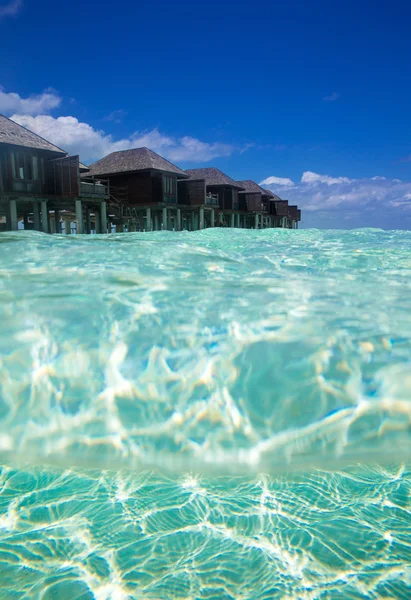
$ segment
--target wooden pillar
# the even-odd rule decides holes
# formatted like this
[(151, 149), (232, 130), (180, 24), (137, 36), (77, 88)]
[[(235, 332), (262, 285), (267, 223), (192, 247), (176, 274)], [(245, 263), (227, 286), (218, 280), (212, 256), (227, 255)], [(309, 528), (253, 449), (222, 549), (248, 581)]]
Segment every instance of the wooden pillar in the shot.
[(33, 226), (34, 230), (40, 231), (41, 227), (40, 226), (40, 212), (39, 207), (40, 209), (39, 203), (35, 202), (33, 202)]
[(181, 231), (181, 210), (179, 207), (176, 212), (176, 229), (177, 231)]
[(211, 227), (215, 227), (215, 210), (213, 209), (211, 209)]
[(101, 232), (101, 215), (99, 211), (97, 210), (94, 211), (95, 219), (95, 228), (96, 234), (100, 234)]
[(258, 229), (259, 227), (259, 216), (257, 212), (255, 215), (255, 229)]
[(146, 211), (146, 231), (150, 232), (151, 230), (152, 232), (152, 223), (151, 212), (151, 208), (147, 208)]
[(80, 199), (76, 199), (75, 201), (76, 217), (76, 233), (78, 234), (82, 234), (83, 232), (83, 217), (82, 206), (82, 202)]
[(107, 211), (106, 202), (102, 201), (100, 205), (101, 209), (100, 210), (100, 215), (101, 233), (103, 234), (107, 234)]
[(199, 230), (204, 229), (204, 209), (202, 206), (199, 211)]
[(61, 233), (60, 214), (59, 210), (56, 209), (55, 212), (55, 231), (58, 235), (59, 234)]
[(18, 230), (18, 226), (17, 207), (17, 202), (14, 198), (9, 201), (10, 221), (10, 225), (9, 223), (10, 230), (15, 231), (13, 230)]
[(232, 212), (230, 219), (230, 227), (233, 228), (235, 227), (235, 216), (237, 216), (233, 213)]
[(48, 208), (47, 201), (42, 201), (41, 204), (41, 214), (42, 228), (43, 232), (48, 233), (49, 231), (48, 212)]
[(155, 213), (154, 218), (154, 230), (157, 231), (160, 229), (159, 224), (159, 217), (158, 213)]
[(90, 211), (89, 207), (86, 206), (85, 212), (86, 214), (85, 233), (90, 234), (91, 232), (91, 224)]
[(27, 212), (25, 212), (23, 218), (24, 230), (28, 230), (28, 216)]
[(64, 217), (65, 227), (65, 233), (66, 235), (70, 235), (71, 233), (71, 225), (72, 219), (73, 218), (65, 216), (67, 217)]
[(167, 214), (168, 212), (166, 207), (165, 206), (162, 210), (162, 228), (163, 230), (167, 230), (168, 225), (167, 218), (168, 215)]
[(53, 234), (54, 232), (55, 234), (55, 217), (54, 212), (53, 214), (49, 214), (49, 233)]

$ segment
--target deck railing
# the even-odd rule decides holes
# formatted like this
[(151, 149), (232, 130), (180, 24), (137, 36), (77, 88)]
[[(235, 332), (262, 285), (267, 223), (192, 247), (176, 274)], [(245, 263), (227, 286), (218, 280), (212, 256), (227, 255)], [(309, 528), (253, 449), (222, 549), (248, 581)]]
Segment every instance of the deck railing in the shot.
[(219, 199), (218, 195), (208, 194), (207, 194), (205, 198), (205, 205), (212, 206), (219, 206)]
[(101, 179), (90, 182), (80, 181), (80, 197), (97, 198), (103, 198), (107, 200), (109, 197), (109, 191), (108, 180), (99, 180)]

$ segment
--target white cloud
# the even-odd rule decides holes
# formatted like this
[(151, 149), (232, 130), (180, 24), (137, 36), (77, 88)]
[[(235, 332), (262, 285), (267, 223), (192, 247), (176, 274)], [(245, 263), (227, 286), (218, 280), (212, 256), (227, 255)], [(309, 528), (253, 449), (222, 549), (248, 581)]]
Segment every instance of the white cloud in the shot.
[(79, 154), (84, 162), (92, 162), (114, 151), (146, 146), (172, 161), (201, 162), (207, 162), (218, 157), (231, 155), (235, 148), (231, 145), (217, 142), (213, 143), (208, 143), (189, 136), (177, 138), (163, 134), (157, 128), (146, 132), (137, 132), (126, 138), (115, 140), (112, 135), (96, 129), (72, 116), (62, 116), (57, 118), (47, 115), (40, 115), (34, 116), (19, 114), (14, 114), (11, 118), (18, 123), (24, 126), (72, 154)]
[(315, 173), (310, 171), (307, 171), (302, 174), (301, 182), (306, 183), (310, 183), (314, 184), (319, 183), (324, 183), (328, 185), (333, 185), (343, 183), (349, 183), (352, 181), (346, 177), (331, 177), (327, 175), (323, 175)]
[(387, 228), (411, 228), (411, 183), (379, 176), (368, 178), (351, 179), (347, 177), (337, 177), (305, 171), (299, 182), (287, 187), (277, 182), (284, 178), (273, 176), (268, 178), (262, 183), (281, 197), (299, 205), (303, 212), (303, 220), (306, 226), (337, 227), (347, 227), (347, 223), (354, 227), (360, 227), (369, 226)]
[(122, 109), (118, 109), (113, 111), (103, 119), (106, 121), (111, 121), (117, 124), (121, 123), (123, 119), (127, 114), (127, 112), (126, 111)]
[(342, 95), (338, 92), (332, 92), (330, 95), (323, 97), (323, 101), (326, 102), (332, 102), (338, 100), (341, 96)]
[(26, 115), (38, 115), (44, 113), (46, 113), (60, 105), (62, 98), (56, 94), (53, 90), (45, 90), (42, 94), (32, 95), (26, 98), (22, 98), (18, 93), (6, 93), (0, 86), (0, 113), (7, 115), (11, 115), (15, 113)]
[(23, 0), (12, 0), (4, 5), (0, 5), (0, 20), (3, 18), (10, 16), (14, 16), (18, 14), (20, 11), (23, 5)]
[(292, 186), (295, 184), (294, 183), (291, 179), (282, 177), (270, 176), (262, 181), (259, 185), (262, 186), (268, 186), (272, 185), (277, 186)]

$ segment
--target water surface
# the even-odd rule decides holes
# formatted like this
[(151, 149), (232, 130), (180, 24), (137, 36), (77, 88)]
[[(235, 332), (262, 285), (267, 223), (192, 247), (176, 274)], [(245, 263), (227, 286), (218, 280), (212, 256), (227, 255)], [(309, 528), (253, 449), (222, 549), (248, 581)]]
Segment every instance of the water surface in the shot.
[(197, 232), (132, 233), (103, 236), (49, 236), (31, 231), (0, 234), (0, 455), (3, 466), (0, 479), (0, 569), (3, 598), (156, 598), (408, 598), (411, 593), (411, 476), (410, 472), (411, 424), (411, 233), (374, 230), (340, 231), (242, 230), (218, 229)]

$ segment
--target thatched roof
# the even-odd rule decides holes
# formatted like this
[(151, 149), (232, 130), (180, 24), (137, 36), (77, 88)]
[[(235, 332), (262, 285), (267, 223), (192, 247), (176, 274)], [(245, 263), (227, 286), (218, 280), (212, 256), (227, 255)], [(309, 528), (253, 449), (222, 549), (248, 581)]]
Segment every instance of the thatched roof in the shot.
[(79, 163), (79, 167), (80, 173), (85, 173), (90, 171), (89, 167), (80, 162)]
[(4, 116), (0, 114), (0, 144), (7, 144), (29, 148), (48, 151), (66, 155), (66, 152), (34, 133)]
[(190, 179), (204, 179), (207, 186), (229, 186), (240, 190), (244, 189), (242, 185), (235, 181), (218, 169), (213, 167), (208, 168), (190, 169), (185, 172), (189, 175)]
[(89, 175), (102, 176), (130, 172), (153, 170), (163, 171), (187, 178), (187, 174), (182, 170), (153, 151), (145, 147), (114, 152), (89, 166)]
[(272, 190), (264, 189), (263, 187), (263, 190), (266, 196), (271, 200), (281, 201), (281, 198), (270, 191)]
[(244, 188), (244, 193), (252, 194), (256, 194), (259, 193), (263, 196), (266, 196), (270, 198), (275, 196), (271, 192), (264, 189), (258, 185), (255, 181), (251, 180), (243, 180), (236, 182)]

